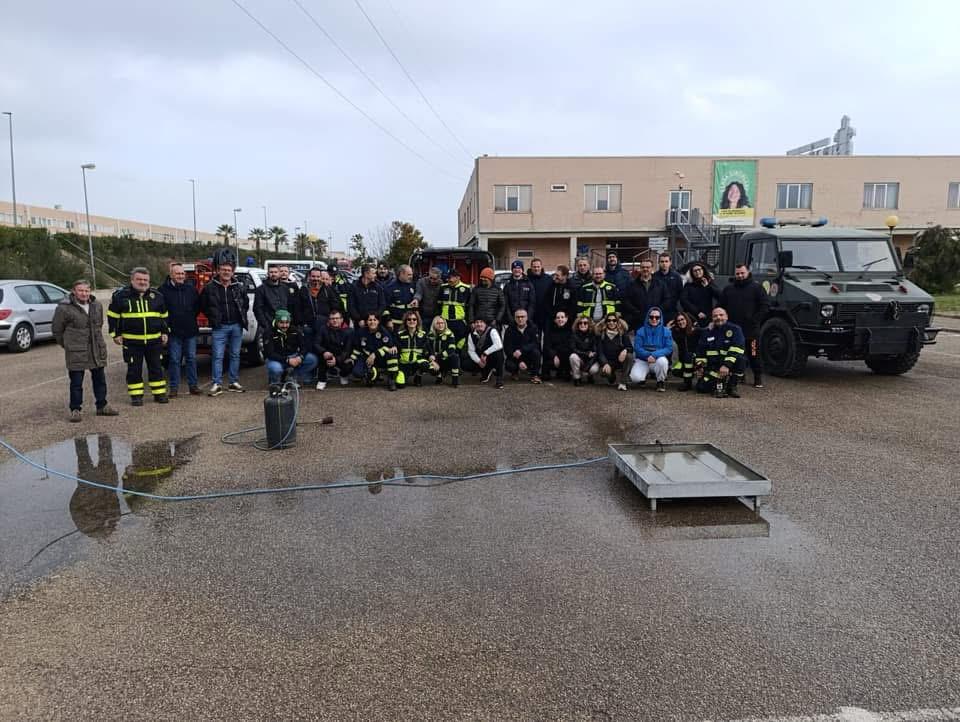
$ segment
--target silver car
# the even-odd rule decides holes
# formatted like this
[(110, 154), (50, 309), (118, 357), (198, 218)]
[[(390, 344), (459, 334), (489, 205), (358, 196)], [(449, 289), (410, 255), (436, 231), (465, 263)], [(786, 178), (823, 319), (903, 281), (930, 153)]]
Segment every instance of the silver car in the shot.
[(55, 285), (38, 281), (0, 279), (0, 345), (5, 344), (14, 352), (26, 352), (32, 347), (35, 341), (52, 338), (52, 323), (56, 305), (68, 295), (67, 291)]

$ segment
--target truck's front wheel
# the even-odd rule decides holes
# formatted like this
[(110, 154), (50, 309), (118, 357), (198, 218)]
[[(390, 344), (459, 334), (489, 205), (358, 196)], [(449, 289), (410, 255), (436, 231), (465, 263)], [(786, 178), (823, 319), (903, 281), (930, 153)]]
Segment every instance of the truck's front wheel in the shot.
[(807, 354), (799, 343), (792, 327), (786, 320), (778, 317), (769, 318), (763, 325), (760, 334), (760, 352), (764, 370), (775, 376), (786, 377), (799, 375), (804, 369), (807, 359)]
[(881, 375), (898, 375), (903, 374), (911, 370), (916, 363), (919, 357), (919, 351), (892, 356), (879, 356), (867, 357), (865, 361), (866, 365), (875, 373)]

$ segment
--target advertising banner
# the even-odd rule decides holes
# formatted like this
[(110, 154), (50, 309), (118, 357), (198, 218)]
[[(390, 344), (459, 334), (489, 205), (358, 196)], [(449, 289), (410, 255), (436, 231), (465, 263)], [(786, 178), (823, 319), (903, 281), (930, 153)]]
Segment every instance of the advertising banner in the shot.
[(754, 226), (754, 206), (756, 195), (756, 160), (717, 160), (714, 166), (713, 225), (725, 225)]

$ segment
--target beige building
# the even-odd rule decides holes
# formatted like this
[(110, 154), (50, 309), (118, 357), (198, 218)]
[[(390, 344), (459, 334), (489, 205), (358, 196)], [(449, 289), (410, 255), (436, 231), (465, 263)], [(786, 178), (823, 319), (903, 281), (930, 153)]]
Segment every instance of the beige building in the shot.
[[(149, 240), (174, 243), (191, 242), (194, 237), (193, 229), (186, 229), (90, 214), (90, 231), (92, 236), (130, 236), (139, 240)], [(22, 227), (45, 228), (51, 233), (76, 233), (83, 236), (87, 233), (86, 217), (84, 212), (30, 205), (17, 203), (17, 224)], [(12, 203), (0, 201), (0, 225), (14, 226), (14, 219)], [(224, 240), (212, 233), (197, 231), (197, 240), (202, 243), (222, 244)], [(240, 246), (244, 248), (252, 248), (255, 244), (247, 239), (240, 238)]]
[(572, 157), (478, 157), (458, 211), (459, 244), (486, 248), (495, 256), (497, 268), (508, 268), (513, 258), (542, 258), (547, 269), (586, 254), (596, 263), (608, 248), (618, 248), (621, 262), (631, 262), (665, 243), (677, 248), (722, 229), (730, 229), (713, 211), (715, 171), (736, 160), (753, 169), (750, 221), (734, 230), (747, 230), (767, 215), (789, 220), (826, 217), (831, 225), (888, 231), (887, 218), (898, 216), (893, 238), (900, 248), (908, 246), (917, 232), (935, 224), (960, 227), (960, 156)]

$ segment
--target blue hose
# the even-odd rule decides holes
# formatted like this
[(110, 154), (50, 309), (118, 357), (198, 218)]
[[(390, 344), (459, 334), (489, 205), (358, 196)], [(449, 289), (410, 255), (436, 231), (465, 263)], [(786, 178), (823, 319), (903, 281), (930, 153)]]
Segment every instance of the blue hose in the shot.
[[(153, 500), (173, 502), (211, 500), (235, 497), (348, 488), (379, 486), (428, 487), (440, 486), (452, 483), (522, 473), (565, 469), (582, 467), (606, 461), (606, 455), (589, 459), (565, 463), (541, 465), (463, 475), (447, 475), (425, 474), (403, 475), (375, 481), (344, 481), (283, 487), (219, 491), (196, 495), (162, 495), (124, 489), (120, 489), (123, 493)], [(17, 459), (49, 474), (92, 487), (117, 492), (117, 487), (83, 479), (72, 474), (52, 469), (28, 457), (1, 438), (0, 446), (8, 451)], [(434, 481), (432, 483), (416, 483), (417, 479)]]

